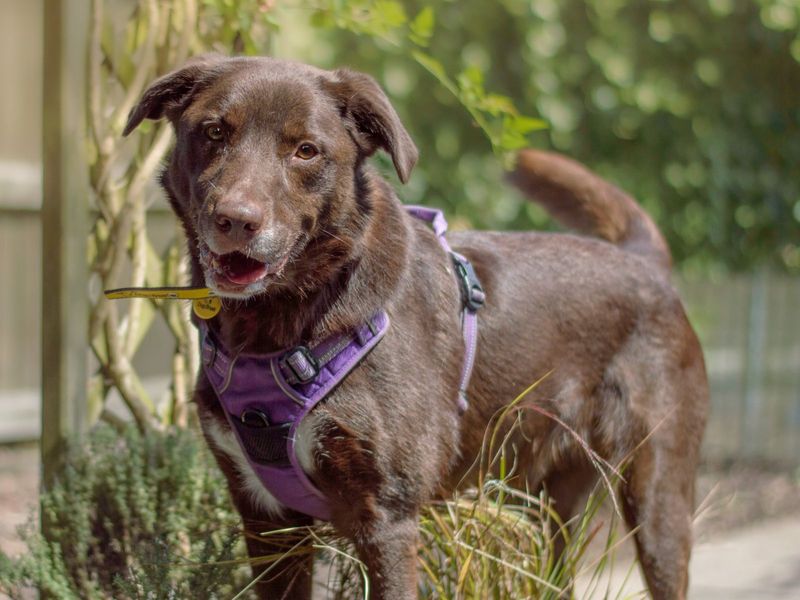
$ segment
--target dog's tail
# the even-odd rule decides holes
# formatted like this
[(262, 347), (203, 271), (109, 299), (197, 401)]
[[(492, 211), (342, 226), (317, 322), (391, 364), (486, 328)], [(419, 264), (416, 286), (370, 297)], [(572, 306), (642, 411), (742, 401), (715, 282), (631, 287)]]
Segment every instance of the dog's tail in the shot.
[(550, 214), (564, 225), (581, 233), (595, 236), (613, 243), (628, 251), (641, 255), (657, 264), (665, 271), (671, 270), (672, 258), (665, 239), (653, 221), (631, 197), (575, 161), (558, 154), (530, 149), (520, 151), (515, 170), (510, 174), (510, 180), (525, 193), (548, 210)]

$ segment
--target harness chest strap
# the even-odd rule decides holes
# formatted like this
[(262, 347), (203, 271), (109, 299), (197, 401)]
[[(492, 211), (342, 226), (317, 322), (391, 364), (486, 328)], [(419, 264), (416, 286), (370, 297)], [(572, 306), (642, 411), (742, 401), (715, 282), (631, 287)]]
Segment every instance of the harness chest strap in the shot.
[[(389, 317), (381, 310), (373, 318), (350, 334), (334, 336), (313, 347), (298, 346), (289, 350), (270, 354), (231, 354), (216, 341), (203, 320), (199, 322), (203, 368), (221, 404), (246, 458), (264, 486), (283, 505), (322, 520), (330, 519), (330, 510), (326, 498), (311, 482), (299, 463), (295, 446), (297, 429), (302, 420), (378, 343), (388, 329)], [(431, 224), (441, 246), (452, 258), (462, 297), (462, 331), (465, 347), (457, 401), (461, 413), (468, 408), (466, 393), (474, 362), (477, 343), (477, 310), (484, 302), (485, 296), (471, 265), (466, 258), (452, 251), (444, 236), (447, 224), (441, 211), (424, 207), (410, 206), (406, 209), (412, 215)]]
[(332, 338), (313, 348), (299, 346), (288, 351), (268, 354), (229, 354), (219, 345), (204, 322), (200, 323), (201, 344), (203, 369), (221, 404), (246, 458), (263, 484), (278, 501), (293, 509), (323, 520), (329, 519), (329, 508), (325, 497), (311, 482), (299, 463), (295, 446), (297, 429), (305, 416), (372, 350), (388, 329), (389, 319), (385, 312), (381, 311), (351, 334)]

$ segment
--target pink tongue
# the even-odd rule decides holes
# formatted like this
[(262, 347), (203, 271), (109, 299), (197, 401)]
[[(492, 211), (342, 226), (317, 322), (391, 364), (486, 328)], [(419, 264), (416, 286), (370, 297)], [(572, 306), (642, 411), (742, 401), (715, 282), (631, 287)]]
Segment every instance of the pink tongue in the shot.
[(219, 263), (226, 277), (232, 282), (239, 285), (244, 285), (252, 283), (264, 277), (268, 270), (268, 265), (262, 262), (249, 258), (238, 252), (233, 252), (219, 257)]

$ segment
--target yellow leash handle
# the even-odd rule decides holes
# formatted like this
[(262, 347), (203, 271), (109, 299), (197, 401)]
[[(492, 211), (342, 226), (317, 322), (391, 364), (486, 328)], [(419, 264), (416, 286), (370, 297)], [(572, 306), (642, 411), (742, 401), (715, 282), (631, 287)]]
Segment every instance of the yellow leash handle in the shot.
[(104, 291), (105, 297), (111, 300), (133, 298), (162, 299), (179, 299), (192, 300), (193, 311), (199, 317), (206, 320), (215, 316), (220, 312), (222, 305), (221, 301), (211, 289), (203, 287), (158, 287), (154, 288), (121, 288)]

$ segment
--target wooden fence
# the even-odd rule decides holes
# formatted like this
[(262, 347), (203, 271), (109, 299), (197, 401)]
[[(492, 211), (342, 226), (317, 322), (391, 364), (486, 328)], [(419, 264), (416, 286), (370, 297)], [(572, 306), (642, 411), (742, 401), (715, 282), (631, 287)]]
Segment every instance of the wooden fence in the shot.
[[(716, 459), (762, 459), (800, 465), (800, 279), (761, 271), (754, 274), (706, 280), (677, 279), (692, 320), (702, 339), (712, 388), (713, 411), (706, 438), (706, 455)], [(0, 439), (14, 437), (14, 429), (25, 437), (36, 431), (35, 423), (24, 421), (35, 419), (40, 381), (40, 218), (36, 202), (26, 206), (0, 207), (0, 334), (0, 423), (7, 423), (0, 431)], [(146, 381), (163, 382), (168, 370), (171, 349), (166, 331), (157, 329), (151, 333), (137, 356), (137, 368)], [(149, 221), (156, 239), (165, 242), (173, 230), (171, 215), (160, 209)], [(10, 425), (13, 418), (21, 419), (19, 427)], [(84, 306), (74, 306), (71, 310), (84, 311)]]

